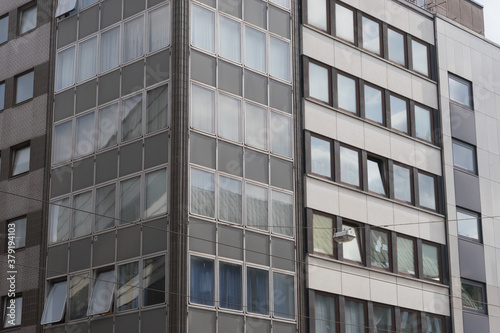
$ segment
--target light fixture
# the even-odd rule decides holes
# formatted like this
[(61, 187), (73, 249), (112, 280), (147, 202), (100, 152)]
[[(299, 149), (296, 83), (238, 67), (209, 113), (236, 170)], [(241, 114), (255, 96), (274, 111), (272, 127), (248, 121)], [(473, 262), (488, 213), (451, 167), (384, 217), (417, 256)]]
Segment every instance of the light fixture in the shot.
[(348, 229), (336, 232), (333, 236), (333, 239), (338, 243), (343, 243), (351, 241), (355, 239), (356, 237), (355, 231), (354, 230), (350, 228), (351, 229)]

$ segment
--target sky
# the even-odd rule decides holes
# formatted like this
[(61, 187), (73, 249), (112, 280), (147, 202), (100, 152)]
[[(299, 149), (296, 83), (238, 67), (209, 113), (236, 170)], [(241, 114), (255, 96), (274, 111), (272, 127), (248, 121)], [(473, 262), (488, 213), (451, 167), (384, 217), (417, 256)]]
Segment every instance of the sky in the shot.
[(485, 34), (486, 38), (491, 40), (500, 45), (500, 0), (476, 0), (476, 2), (482, 4), (484, 8), (483, 12), (485, 17)]

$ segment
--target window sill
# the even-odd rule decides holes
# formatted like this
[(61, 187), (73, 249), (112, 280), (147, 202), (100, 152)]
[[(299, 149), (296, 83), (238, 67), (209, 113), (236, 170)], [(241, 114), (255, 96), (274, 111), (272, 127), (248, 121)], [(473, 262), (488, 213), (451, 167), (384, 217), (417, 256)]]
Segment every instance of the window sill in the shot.
[(13, 107), (17, 107), (30, 102), (34, 99), (33, 95), (32, 97), (27, 99), (20, 102), (16, 102), (11, 106)]
[(15, 175), (11, 175), (9, 178), (9, 180), (11, 180), (19, 178), (27, 174), (29, 174), (29, 171), (26, 171)]

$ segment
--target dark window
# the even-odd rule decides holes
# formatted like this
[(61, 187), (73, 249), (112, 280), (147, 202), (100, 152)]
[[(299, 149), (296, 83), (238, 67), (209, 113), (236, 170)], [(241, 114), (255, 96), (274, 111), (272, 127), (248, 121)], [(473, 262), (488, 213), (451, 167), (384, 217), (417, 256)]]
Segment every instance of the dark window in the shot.
[(283, 318), (292, 319), (296, 318), (295, 317), (294, 276), (275, 272), (273, 274), (273, 294), (274, 312), (274, 316)]
[(456, 102), (465, 106), (472, 109), (473, 108), (472, 83), (456, 76), (450, 74), (449, 79), (449, 92), (451, 101)]
[(391, 265), (391, 255), (390, 257), (391, 249), (391, 240), (390, 235), (388, 231), (379, 230), (375, 229), (370, 229), (370, 243), (371, 265), (373, 266), (385, 269), (390, 271)]
[(2, 328), (9, 328), (21, 325), (22, 319), (22, 308), (23, 300), (22, 296), (17, 296), (15, 297), (5, 297), (3, 307), (3, 323)]
[(34, 72), (30, 70), (30, 72), (20, 75), (15, 78), (16, 84), (16, 91), (15, 102), (16, 104), (33, 98), (34, 82)]
[(5, 82), (1, 82), (0, 85), (0, 111), (4, 109), (5, 107)]
[(29, 146), (25, 146), (18, 148), (16, 148), (12, 150), (12, 171), (11, 175), (14, 176), (24, 173), (28, 172), (29, 170), (30, 158), (30, 146), (28, 145)]
[(369, 191), (386, 196), (386, 190), (387, 185), (385, 161), (381, 159), (373, 157), (368, 157), (367, 162), (368, 189)]
[(346, 147), (340, 146), (340, 180), (345, 183), (360, 187), (360, 155), (358, 150), (354, 150)]
[(139, 288), (139, 262), (136, 261), (118, 266), (118, 277), (117, 281), (116, 302), (116, 307), (117, 311), (120, 311), (138, 308)]
[(465, 238), (470, 239), (481, 242), (481, 237), (480, 218), (478, 213), (477, 213), (460, 208), (457, 207), (457, 211), (456, 215), (457, 223), (458, 235)]
[(88, 303), (89, 281), (90, 281), (88, 272), (83, 273), (78, 273), (77, 275), (71, 276), (69, 284), (69, 301), (68, 306), (69, 320), (75, 320), (83, 318), (87, 316)]
[(36, 4), (34, 5), (21, 10), (19, 16), (19, 34), (23, 34), (35, 28), (37, 23), (37, 8)]
[(265, 314), (269, 314), (269, 272), (267, 271), (249, 267), (247, 270), (247, 311), (252, 313)]
[(334, 217), (315, 213), (313, 213), (313, 244), (315, 253), (320, 253), (332, 256), (334, 255), (333, 233), (334, 225)]
[(214, 260), (210, 259), (191, 256), (190, 275), (190, 302), (205, 305), (214, 306), (214, 290), (215, 286), (214, 277)]
[(432, 280), (440, 282), (441, 278), (441, 271), (440, 246), (428, 243), (422, 243), (422, 266), (423, 278)]
[(397, 256), (398, 272), (404, 274), (415, 276), (416, 274), (416, 267), (415, 263), (416, 255), (416, 244), (415, 240), (407, 237), (397, 236)]
[(311, 136), (311, 172), (316, 174), (330, 178), (333, 178), (332, 167), (333, 166), (332, 162), (333, 142), (315, 136)]
[(472, 173), (477, 174), (476, 152), (476, 148), (473, 146), (457, 140), (453, 140), (453, 156), (454, 166)]
[(219, 265), (219, 306), (222, 308), (226, 308), (236, 310), (242, 310), (242, 266), (235, 264), (220, 262)]
[(146, 306), (157, 304), (165, 303), (165, 256), (159, 256), (153, 258), (145, 259), (143, 262), (143, 298), (143, 305)]
[(1, 17), (0, 18), (0, 45), (8, 40), (8, 26), (9, 18), (8, 14)]
[(487, 307), (486, 298), (486, 288), (484, 284), (476, 282), (466, 280), (462, 279), (461, 287), (462, 289), (462, 300), (463, 308), (468, 310), (472, 310), (476, 312), (486, 313), (486, 305)]

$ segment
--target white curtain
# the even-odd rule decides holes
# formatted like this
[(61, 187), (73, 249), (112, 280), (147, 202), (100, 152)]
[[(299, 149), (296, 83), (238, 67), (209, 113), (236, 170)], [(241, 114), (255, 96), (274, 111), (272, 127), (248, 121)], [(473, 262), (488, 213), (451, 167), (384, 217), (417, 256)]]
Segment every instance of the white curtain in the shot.
[(219, 20), (219, 30), (220, 36), (219, 41), (220, 45), (219, 48), (219, 52), (220, 56), (227, 58), (236, 62), (241, 62), (241, 27), (240, 23), (220, 15)]
[(192, 9), (192, 34), (191, 39), (192, 45), (200, 48), (210, 52), (215, 52), (215, 16), (214, 12), (207, 10), (193, 4)]
[(148, 48), (149, 52), (152, 52), (169, 45), (170, 35), (170, 17), (169, 4), (153, 11), (149, 13), (149, 46)]
[(100, 72), (104, 72), (113, 68), (119, 65), (120, 61), (120, 27), (117, 27), (102, 33), (101, 38), (100, 64)]
[(90, 303), (88, 309), (87, 314), (90, 315), (105, 313), (109, 311), (112, 303), (115, 286), (115, 270), (100, 272), (97, 276), (93, 290)]
[(89, 78), (96, 75), (97, 59), (97, 37), (95, 37), (80, 43), (79, 48), (79, 55), (78, 64), (79, 62), (78, 71), (78, 83)]
[(247, 26), (245, 28), (245, 63), (247, 66), (262, 72), (266, 72), (266, 35), (262, 32), (256, 30)]
[(273, 37), (270, 37), (270, 74), (278, 78), (288, 81), (290, 81), (290, 45), (289, 43)]
[(332, 297), (324, 296), (320, 294), (315, 294), (315, 321), (316, 325), (315, 330), (316, 333), (335, 333), (336, 324), (335, 307), (335, 302)]
[(74, 71), (75, 63), (75, 48), (74, 46), (65, 50), (58, 52), (57, 58), (56, 73), (56, 91), (63, 89), (73, 84), (75, 80), (75, 69)]
[(124, 49), (123, 62), (127, 62), (131, 60), (135, 59), (143, 55), (144, 25), (144, 15), (124, 24)]
[(190, 180), (191, 184), (191, 212), (197, 214), (210, 217), (215, 217), (215, 192), (214, 175), (213, 173), (204, 171), (197, 169), (191, 168), (191, 176)]
[(201, 87), (196, 85), (192, 85), (191, 113), (191, 127), (199, 129), (207, 132), (214, 133), (215, 131), (215, 126), (214, 121), (215, 117), (214, 113), (215, 105), (215, 95), (214, 91), (207, 89)]
[(350, 301), (346, 301), (345, 304), (346, 333), (365, 333), (365, 322), (364, 307), (363, 303), (356, 302)]
[(149, 217), (167, 213), (167, 201), (166, 178), (166, 169), (162, 169), (146, 174), (145, 187), (146, 201), (144, 210), (145, 212), (145, 216)]

